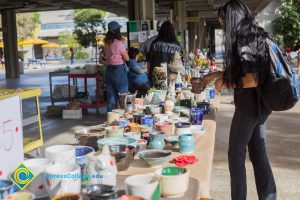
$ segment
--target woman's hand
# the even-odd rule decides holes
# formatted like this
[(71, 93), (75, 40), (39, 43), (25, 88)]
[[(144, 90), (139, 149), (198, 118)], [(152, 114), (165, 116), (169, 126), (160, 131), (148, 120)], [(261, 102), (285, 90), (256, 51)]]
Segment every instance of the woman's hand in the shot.
[(215, 88), (218, 92), (222, 92), (221, 91), (223, 84), (223, 80), (221, 77), (219, 80), (218, 78), (215, 82)]

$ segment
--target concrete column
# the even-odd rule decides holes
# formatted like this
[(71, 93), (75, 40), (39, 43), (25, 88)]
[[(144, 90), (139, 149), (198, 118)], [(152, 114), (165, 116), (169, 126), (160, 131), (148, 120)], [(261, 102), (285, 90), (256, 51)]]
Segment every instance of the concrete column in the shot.
[(155, 0), (143, 0), (142, 3), (142, 7), (143, 13), (142, 11), (143, 20), (155, 20)]
[(8, 10), (4, 10), (1, 12), (2, 20), (3, 33), (4, 51), (5, 64), (6, 74), (6, 78), (8, 79), (19, 78), (20, 76), (19, 70), (18, 53), (17, 36), (16, 17), (16, 13), (14, 9), (10, 9)]
[(129, 20), (154, 20), (155, 18), (155, 0), (128, 0), (128, 14)]
[[(195, 49), (198, 36), (197, 34), (198, 32), (198, 20), (197, 22), (195, 21), (191, 21), (187, 23), (188, 25), (187, 30), (188, 28), (189, 37), (188, 35), (189, 39), (189, 49), (191, 52), (194, 48)], [(189, 12), (188, 15), (188, 17), (198, 17), (198, 12)]]
[(197, 38), (196, 47), (199, 48), (205, 48), (207, 47), (206, 44), (207, 29), (205, 21), (205, 19), (201, 18), (200, 19), (197, 25), (198, 28), (197, 33)]
[(184, 33), (184, 32), (186, 29), (186, 1), (184, 0), (179, 0), (181, 1), (176, 0), (175, 2), (174, 0), (174, 23), (173, 23), (177, 32), (179, 32)]

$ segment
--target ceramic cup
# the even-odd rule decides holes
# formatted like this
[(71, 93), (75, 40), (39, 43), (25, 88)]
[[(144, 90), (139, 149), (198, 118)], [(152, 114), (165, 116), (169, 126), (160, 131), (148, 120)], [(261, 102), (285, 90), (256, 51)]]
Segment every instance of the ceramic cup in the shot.
[(173, 124), (168, 122), (158, 122), (160, 123), (156, 123), (155, 126), (156, 130), (161, 131), (165, 133), (165, 136), (171, 136), (173, 133)]
[(137, 140), (141, 139), (141, 133), (139, 132), (128, 132), (124, 133), (125, 138), (126, 137), (133, 138)]
[(14, 185), (12, 181), (10, 180), (0, 180), (0, 199), (2, 199), (9, 194), (13, 193), (14, 191)]
[(149, 125), (141, 125), (140, 128), (141, 129), (141, 133), (147, 133), (148, 131), (148, 133), (152, 131), (153, 128), (148, 126)]
[(123, 117), (124, 112), (125, 114), (125, 109), (116, 109), (112, 110), (112, 112), (117, 113), (119, 117), (119, 118)]
[(115, 121), (120, 118), (118, 113), (114, 112), (108, 112), (107, 115), (107, 124), (111, 125), (114, 124)]
[(125, 118), (120, 118), (117, 120), (116, 121), (117, 126), (125, 127), (124, 128), (128, 126), (129, 122), (129, 120)]
[(181, 134), (179, 137), (179, 148), (180, 152), (185, 153), (193, 153), (195, 148), (195, 140), (192, 134)]
[(137, 113), (133, 114), (134, 123), (141, 124), (141, 120), (144, 116), (144, 114), (142, 113)]
[(187, 134), (191, 134), (192, 133), (191, 130), (191, 124), (187, 122), (178, 122), (180, 123), (175, 123), (175, 135)]
[(161, 114), (162, 112), (162, 107), (161, 107), (154, 105), (155, 106), (151, 106), (150, 109), (151, 113), (155, 115), (156, 114)]
[(104, 128), (106, 129), (107, 137), (123, 137), (124, 129), (122, 126), (111, 126)]
[(57, 195), (71, 193), (76, 194), (80, 194), (81, 190), (81, 170), (79, 165), (73, 164), (55, 164), (55, 165), (48, 167), (45, 172), (45, 176), (46, 186), (49, 196), (52, 198)]
[(140, 126), (140, 124), (136, 123), (130, 123), (129, 126), (129, 131), (132, 132), (140, 132), (141, 131)]
[(131, 176), (125, 179), (125, 190), (127, 195), (132, 195), (140, 197), (144, 199), (160, 199), (160, 194), (159, 179), (153, 175), (151, 174), (145, 174), (141, 175), (137, 175)]
[(166, 114), (155, 114), (154, 117), (155, 121), (158, 122), (166, 122), (164, 121), (168, 120), (169, 116)]
[(135, 98), (135, 104), (142, 105), (144, 104), (144, 99), (140, 98)]
[(5, 200), (35, 200), (36, 198), (34, 194), (29, 192), (18, 192), (10, 194), (3, 199)]
[(178, 167), (167, 167), (159, 169), (158, 169), (154, 172), (157, 177), (158, 177), (160, 181), (161, 193), (162, 196), (168, 198), (178, 198), (183, 196), (188, 189), (189, 181), (189, 173), (187, 169)]
[(45, 157), (47, 158), (55, 164), (73, 163), (74, 165), (76, 162), (76, 157), (75, 146), (69, 145), (56, 145), (48, 147), (45, 150)]
[(150, 127), (153, 127), (154, 123), (154, 119), (153, 118), (149, 116), (146, 116), (141, 118), (141, 123), (142, 125), (146, 125)]
[(76, 164), (80, 166), (81, 170), (81, 172), (83, 172), (87, 163), (87, 154), (88, 154), (95, 151), (92, 147), (86, 146), (76, 146)]
[(52, 165), (52, 163), (49, 159), (43, 158), (36, 158), (32, 159), (29, 159), (24, 161), (24, 163), (36, 176), (36, 178), (27, 186), (25, 190), (30, 192), (34, 194), (36, 197), (37, 198), (43, 198), (48, 196), (45, 185), (44, 184), (44, 173), (47, 168)]

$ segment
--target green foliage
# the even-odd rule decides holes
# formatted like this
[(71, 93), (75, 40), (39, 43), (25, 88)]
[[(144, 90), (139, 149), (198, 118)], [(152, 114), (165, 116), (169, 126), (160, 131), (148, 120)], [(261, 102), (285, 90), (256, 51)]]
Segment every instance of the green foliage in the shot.
[(74, 14), (74, 18), (73, 18), (75, 25), (74, 33), (76, 36), (77, 41), (85, 48), (91, 45), (95, 47), (97, 46), (96, 36), (103, 32), (106, 29), (104, 20), (103, 19), (106, 14), (106, 12), (100, 10), (94, 9), (78, 9), (80, 10), (75, 10)]
[(75, 54), (75, 59), (85, 59), (89, 58), (89, 53), (82, 51), (77, 51)]
[(68, 48), (73, 48), (75, 50), (81, 50), (83, 48), (78, 42), (76, 39), (75, 35), (74, 35), (69, 31), (64, 31), (59, 33), (58, 39), (60, 43), (60, 44), (67, 45)]
[(294, 47), (297, 41), (298, 37), (300, 33), (300, 1), (298, 0), (282, 0), (282, 4), (280, 8), (279, 8), (281, 16), (281, 17), (277, 18), (273, 23), (274, 32), (275, 38), (280, 40), (283, 42), (284, 47)]

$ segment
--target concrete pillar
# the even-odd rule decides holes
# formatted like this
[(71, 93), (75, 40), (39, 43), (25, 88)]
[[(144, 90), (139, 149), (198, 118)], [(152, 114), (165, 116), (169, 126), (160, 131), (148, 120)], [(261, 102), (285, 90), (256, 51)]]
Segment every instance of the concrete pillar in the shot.
[(20, 76), (19, 70), (18, 53), (17, 36), (16, 17), (16, 13), (14, 9), (8, 9), (10, 10), (5, 10), (1, 11), (2, 21), (3, 32), (4, 52), (6, 74), (7, 79), (19, 78)]
[(155, 20), (155, 0), (144, 0), (142, 1), (142, 5), (143, 13), (142, 11), (143, 16), (143, 20)]
[[(187, 27), (189, 35), (188, 34), (189, 40), (189, 49), (191, 52), (194, 48), (195, 49), (198, 36), (197, 34), (198, 32), (198, 20), (197, 22), (195, 21), (189, 21), (187, 24), (188, 27)], [(198, 12), (189, 12), (188, 15), (188, 17), (198, 17)]]
[(197, 37), (196, 48), (205, 48), (207, 47), (206, 43), (207, 29), (205, 19), (201, 18), (200, 18), (197, 24)]
[(129, 20), (155, 20), (155, 0), (128, 0), (128, 16)]
[(174, 3), (174, 24), (173, 22), (175, 29), (178, 31), (176, 32), (181, 32), (183, 34), (186, 29), (186, 1), (184, 0), (175, 0)]

